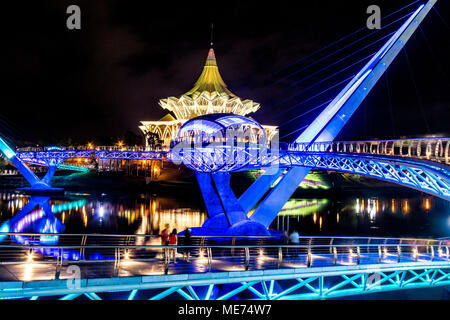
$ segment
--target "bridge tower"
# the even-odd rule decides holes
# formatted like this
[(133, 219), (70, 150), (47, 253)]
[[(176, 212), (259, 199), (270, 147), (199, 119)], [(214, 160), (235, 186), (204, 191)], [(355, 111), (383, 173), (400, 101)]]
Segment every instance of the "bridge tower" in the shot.
[[(196, 173), (210, 218), (204, 224), (203, 228), (225, 229), (227, 234), (267, 234), (267, 229), (276, 216), (311, 169), (300, 166), (294, 166), (285, 170), (281, 169), (275, 170), (269, 169), (249, 187), (238, 200), (229, 186), (229, 176), (225, 173), (210, 174), (206, 173)], [(295, 142), (311, 144), (315, 142), (328, 141), (333, 141), (367, 95), (395, 58), (433, 6), (437, 0), (431, 0), (424, 4), (420, 5), (407, 20), (321, 113), (296, 139)], [(220, 211), (224, 214), (210, 214)], [(253, 209), (252, 215), (248, 216)]]

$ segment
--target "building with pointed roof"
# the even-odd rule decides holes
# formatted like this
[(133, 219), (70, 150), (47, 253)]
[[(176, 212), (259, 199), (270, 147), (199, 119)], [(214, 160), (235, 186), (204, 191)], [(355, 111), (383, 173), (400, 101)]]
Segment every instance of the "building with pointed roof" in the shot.
[[(180, 128), (186, 121), (199, 116), (216, 113), (230, 113), (245, 116), (256, 111), (260, 108), (260, 104), (248, 99), (243, 100), (234, 94), (228, 89), (219, 72), (214, 51), (211, 47), (208, 53), (205, 65), (201, 74), (192, 89), (179, 97), (170, 97), (159, 100), (159, 105), (163, 108), (171, 112), (158, 121), (142, 121), (140, 128), (144, 134), (151, 133), (157, 134), (163, 142), (163, 147), (168, 147), (171, 140), (175, 139)], [(275, 134), (277, 126), (263, 126), (269, 139)]]

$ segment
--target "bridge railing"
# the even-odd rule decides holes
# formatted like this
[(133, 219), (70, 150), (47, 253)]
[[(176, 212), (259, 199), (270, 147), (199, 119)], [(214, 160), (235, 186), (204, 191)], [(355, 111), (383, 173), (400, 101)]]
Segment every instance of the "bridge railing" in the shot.
[(32, 152), (53, 151), (90, 151), (88, 150), (97, 151), (161, 151), (161, 149), (152, 149), (142, 146), (98, 146), (82, 145), (77, 146), (73, 146), (59, 147), (53, 150), (49, 150), (45, 147), (31, 147), (17, 148), (17, 152)]
[(423, 159), (434, 161), (447, 164), (450, 164), (450, 138), (418, 138), (414, 139), (383, 140), (361, 141), (344, 141), (322, 142), (316, 142), (311, 144), (303, 143), (293, 143), (288, 146), (289, 151), (334, 152), (370, 154), (375, 155), (387, 155)]
[[(258, 270), (263, 269), (324, 267), (328, 266), (410, 262), (450, 261), (450, 244), (449, 240), (346, 237), (300, 237), (298, 244), (283, 244), (279, 237), (192, 237), (188, 246), (185, 242), (185, 238), (180, 236), (178, 246), (162, 246), (158, 237), (146, 235), (90, 235), (22, 234), (15, 233), (0, 235), (3, 239), (0, 249), (0, 266), (30, 266), (34, 265), (45, 266), (56, 270), (69, 265), (89, 266), (90, 270), (95, 266), (104, 270), (110, 270), (113, 265), (114, 275), (120, 275), (120, 268), (132, 269), (133, 274), (154, 274), (230, 271)], [(183, 261), (183, 255), (190, 253), (189, 262)], [(173, 264), (175, 253), (177, 264)]]

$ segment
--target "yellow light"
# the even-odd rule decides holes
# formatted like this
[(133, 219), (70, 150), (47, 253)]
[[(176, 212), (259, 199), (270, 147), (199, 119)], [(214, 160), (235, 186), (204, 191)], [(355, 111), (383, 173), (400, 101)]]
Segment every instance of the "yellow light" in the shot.
[(386, 246), (383, 250), (383, 251), (386, 256), (388, 252)]
[(405, 200), (404, 205), (404, 212), (407, 213), (408, 213), (409, 209), (408, 200)]
[(27, 255), (27, 262), (32, 262), (33, 260), (33, 253), (31, 250)]
[(264, 255), (264, 251), (263, 248), (260, 248), (259, 251), (259, 256), (263, 256)]
[(320, 217), (319, 220), (319, 228), (321, 231), (322, 225), (322, 217)]
[(127, 249), (124, 253), (124, 260), (129, 260), (130, 256), (130, 254), (128, 250)]
[(430, 209), (430, 203), (428, 197), (425, 202), (425, 209), (428, 210)]
[(340, 216), (338, 212), (337, 217), (337, 223), (339, 223)]
[(200, 249), (199, 252), (199, 257), (202, 258), (204, 257), (204, 254), (202, 249)]
[(314, 224), (316, 224), (317, 218), (317, 214), (315, 213), (314, 212), (313, 219)]

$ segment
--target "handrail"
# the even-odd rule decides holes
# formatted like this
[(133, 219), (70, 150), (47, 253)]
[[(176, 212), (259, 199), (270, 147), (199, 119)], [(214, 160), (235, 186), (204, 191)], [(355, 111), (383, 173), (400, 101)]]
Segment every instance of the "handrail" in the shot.
[[(100, 237), (150, 237), (159, 238), (159, 235), (149, 234), (113, 234), (91, 233), (87, 234), (79, 233), (34, 233), (12, 232), (0, 232), (0, 236), (58, 236), (69, 237), (73, 236)], [(429, 238), (414, 238), (402, 237), (398, 238), (394, 237), (379, 237), (357, 236), (313, 236), (303, 235), (298, 237), (301, 239), (348, 239), (352, 240), (356, 239), (360, 240), (363, 239), (367, 240), (371, 239), (378, 240), (403, 240), (408, 241), (412, 240), (423, 241), (428, 241), (432, 240), (437, 241), (446, 239), (450, 239), (450, 238), (441, 238), (437, 239)], [(204, 235), (200, 236), (196, 235), (192, 235), (191, 237), (200, 239), (205, 238), (220, 238), (231, 239), (235, 238), (254, 239), (279, 239), (282, 237), (275, 235), (267, 236), (237, 235)], [(177, 235), (180, 237), (184, 237), (184, 235)]]
[(313, 151), (328, 152), (338, 152), (364, 154), (371, 154), (397, 156), (429, 160), (447, 164), (450, 164), (450, 138), (446, 137), (435, 137), (433, 138), (415, 138), (403, 139), (381, 140), (355, 141), (333, 141), (315, 142), (311, 144), (303, 143), (293, 143), (288, 146), (288, 151), (302, 151), (309, 152)]
[[(56, 234), (9, 233), (12, 243), (0, 243), (0, 264), (6, 268), (10, 266), (31, 266), (35, 264), (42, 264), (42, 268), (48, 266), (45, 273), (48, 277), (63, 266), (75, 264), (82, 268), (89, 265), (106, 266), (103, 271), (112, 272), (112, 276), (119, 276), (120, 268), (134, 262), (145, 263), (132, 271), (143, 275), (150, 268), (154, 274), (205, 272), (284, 268), (314, 267), (318, 266), (323, 267), (341, 265), (350, 265), (409, 262), (414, 263), (421, 261), (437, 261), (450, 264), (450, 243), (446, 240), (355, 237), (300, 237), (300, 244), (280, 244), (281, 237), (265, 237), (268, 241), (276, 238), (276, 243), (263, 243), (264, 237), (236, 236), (191, 237), (192, 244), (185, 245), (181, 235), (179, 244), (170, 246), (145, 242), (141, 244), (130, 241), (130, 234), (119, 241), (121, 235), (92, 234), (95, 243), (89, 244), (89, 235), (82, 235), (79, 244), (51, 244), (39, 243), (40, 237), (50, 237)], [(186, 254), (192, 255), (190, 263), (186, 259), (185, 264), (171, 264), (172, 259), (180, 259), (180, 251)], [(104, 237), (111, 236), (112, 242), (102, 243), (97, 236)], [(30, 237), (26, 243), (13, 243), (13, 240), (24, 240), (16, 237)], [(232, 239), (231, 244), (215, 241), (219, 238)], [(157, 238), (152, 235), (132, 235), (137, 237)], [(113, 272), (108, 266), (114, 262)], [(256, 244), (252, 239), (259, 239)], [(242, 238), (240, 243), (235, 241)]]

